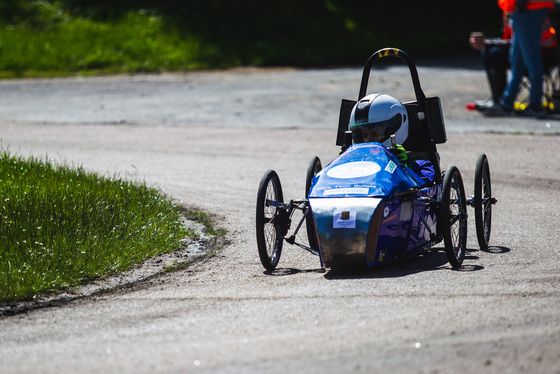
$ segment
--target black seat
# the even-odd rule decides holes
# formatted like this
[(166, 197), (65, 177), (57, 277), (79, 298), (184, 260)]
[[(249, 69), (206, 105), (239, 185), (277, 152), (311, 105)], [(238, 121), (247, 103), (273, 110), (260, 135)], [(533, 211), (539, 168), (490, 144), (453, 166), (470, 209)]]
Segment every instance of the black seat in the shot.
[(404, 142), (403, 147), (408, 151), (411, 158), (416, 159), (429, 159), (430, 140), (423, 128), (421, 126), (418, 117), (419, 108), (416, 102), (403, 103), (408, 113), (408, 136), (406, 141)]

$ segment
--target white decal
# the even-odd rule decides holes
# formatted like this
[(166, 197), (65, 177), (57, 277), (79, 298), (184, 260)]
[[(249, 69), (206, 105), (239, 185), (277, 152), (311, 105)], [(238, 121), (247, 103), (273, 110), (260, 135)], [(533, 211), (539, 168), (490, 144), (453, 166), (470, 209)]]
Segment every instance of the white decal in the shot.
[(402, 202), (401, 205), (400, 217), (399, 220), (402, 221), (407, 221), (411, 219), (413, 210), (411, 202)]
[(381, 170), (381, 167), (377, 163), (369, 161), (358, 161), (344, 164), (334, 167), (327, 171), (327, 175), (332, 178), (343, 179), (357, 178), (364, 177), (375, 174)]
[(339, 189), (333, 189), (325, 190), (322, 196), (326, 196), (342, 194), (367, 195), (369, 192), (369, 188), (341, 188)]
[(392, 161), (390, 161), (387, 165), (385, 169), (385, 171), (386, 171), (392, 174), (395, 170), (397, 167), (396, 163), (395, 163)]
[(337, 229), (338, 228), (345, 228), (354, 229), (356, 225), (356, 211), (343, 210), (339, 210), (334, 212), (333, 219), (333, 228)]

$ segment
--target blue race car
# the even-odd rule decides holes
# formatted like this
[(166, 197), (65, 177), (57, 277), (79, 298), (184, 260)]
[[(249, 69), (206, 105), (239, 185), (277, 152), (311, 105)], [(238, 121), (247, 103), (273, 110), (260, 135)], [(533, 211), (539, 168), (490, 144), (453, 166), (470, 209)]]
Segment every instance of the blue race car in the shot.
[[(269, 271), (274, 270), (279, 262), (284, 240), (319, 256), (322, 267), (337, 268), (367, 265), (371, 267), (421, 253), (443, 240), (448, 262), (455, 268), (462, 266), (466, 250), (467, 232), (467, 205), (474, 207), (477, 238), (481, 248), (486, 248), (490, 239), (492, 206), (497, 201), (491, 194), (490, 171), (486, 154), (479, 155), (475, 170), (474, 196), (466, 198), (461, 175), (457, 167), (451, 166), (444, 172), (440, 172), (439, 157), (435, 146), (447, 141), (439, 97), (426, 98), (420, 86), (416, 66), (407, 54), (397, 49), (387, 48), (378, 51), (371, 56), (364, 67), (358, 101), (342, 100), (337, 141), (343, 152), (323, 169), (317, 156), (310, 161), (306, 178), (306, 199), (284, 201), (280, 180), (275, 170), (269, 170), (263, 175), (258, 189), (256, 211), (256, 233), (259, 256), (264, 267)], [(375, 62), (387, 57), (395, 57), (408, 63), (417, 101), (392, 105), (389, 95), (366, 95), (370, 71)], [(406, 150), (406, 163), (396, 156), (390, 143), (405, 128), (407, 134), (401, 148)], [(367, 116), (379, 113), (378, 109), (367, 111), (384, 100), (389, 100), (381, 119), (374, 121)], [(308, 245), (297, 240), (297, 235), (305, 222)], [(380, 140), (363, 140), (370, 128), (374, 128)], [(290, 228), (296, 211), (301, 211), (302, 216), (295, 228)], [(414, 166), (429, 166), (426, 173)]]

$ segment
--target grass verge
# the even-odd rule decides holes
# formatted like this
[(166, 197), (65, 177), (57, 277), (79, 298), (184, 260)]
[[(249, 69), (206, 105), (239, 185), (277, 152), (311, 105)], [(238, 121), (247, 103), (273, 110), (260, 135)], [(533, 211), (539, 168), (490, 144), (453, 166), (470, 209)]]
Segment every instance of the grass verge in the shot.
[(25, 159), (2, 152), (0, 156), (0, 194), (2, 201), (0, 212), (0, 304), (33, 299), (37, 295), (55, 292), (86, 283), (98, 278), (126, 270), (148, 258), (177, 249), (185, 239), (196, 235), (182, 224), (182, 214), (177, 206), (157, 190), (141, 183), (104, 177), (94, 173), (85, 172), (82, 168), (73, 169), (32, 158)]
[(80, 73), (86, 75), (103, 73), (105, 74), (151, 72), (198, 69), (211, 67), (205, 62), (205, 56), (195, 39), (180, 35), (176, 29), (166, 27), (161, 17), (147, 12), (131, 12), (120, 20), (111, 24), (78, 18), (71, 18), (42, 30), (27, 27), (5, 26), (0, 28), (0, 78), (21, 77), (60, 76)]

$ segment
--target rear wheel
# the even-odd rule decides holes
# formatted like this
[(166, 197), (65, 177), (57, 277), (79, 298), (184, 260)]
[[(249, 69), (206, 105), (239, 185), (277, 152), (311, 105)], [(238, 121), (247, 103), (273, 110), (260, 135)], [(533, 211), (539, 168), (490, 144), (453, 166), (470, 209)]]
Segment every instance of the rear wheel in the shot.
[(282, 249), (283, 241), (283, 227), (285, 224), (285, 211), (279, 207), (279, 203), (283, 203), (283, 196), (282, 189), (278, 175), (274, 170), (268, 170), (261, 179), (259, 186), (257, 195), (256, 216), (256, 233), (259, 256), (262, 264), (267, 270), (271, 271), (275, 269), (279, 261)]
[[(319, 158), (316, 156), (310, 160), (307, 170), (306, 176), (305, 197), (308, 198), (314, 176), (322, 170), (322, 166)], [(310, 248), (316, 251), (318, 250), (318, 246), (316, 240), (313, 218), (311, 214), (308, 214), (306, 218), (306, 228), (308, 240)], [(309, 204), (308, 207), (309, 210)]]
[(487, 249), (490, 238), (491, 228), (492, 208), (493, 200), (491, 192), (491, 181), (488, 160), (485, 154), (481, 154), (478, 158), (475, 170), (474, 193), (473, 201), (475, 216), (475, 224), (478, 242), (481, 249)]
[(464, 259), (466, 250), (467, 232), (467, 224), (466, 201), (463, 182), (459, 170), (454, 166), (450, 166), (447, 170), (444, 177), (443, 186), (441, 208), (441, 228), (444, 240), (445, 250), (449, 263), (455, 268), (460, 267)]

